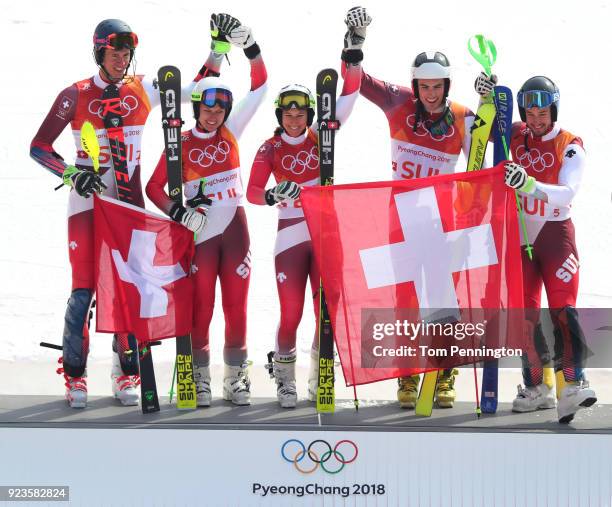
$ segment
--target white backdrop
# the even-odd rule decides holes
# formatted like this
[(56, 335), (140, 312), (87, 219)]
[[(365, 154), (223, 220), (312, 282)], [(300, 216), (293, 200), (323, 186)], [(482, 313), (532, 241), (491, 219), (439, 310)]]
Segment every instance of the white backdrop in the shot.
[[(276, 123), (273, 110), (274, 93), (285, 84), (299, 82), (313, 88), (316, 72), (326, 66), (338, 67), (344, 29), (344, 12), (355, 3), (314, 0), (303, 3), (235, 1), (228, 3), (194, 1), (166, 2), (155, 0), (97, 4), (76, 1), (38, 2), (1, 0), (0, 5), (1, 88), (0, 107), (3, 113), (0, 141), (0, 225), (3, 237), (0, 252), (0, 361), (49, 360), (49, 352), (37, 347), (40, 340), (60, 342), (66, 300), (71, 289), (66, 244), (66, 189), (53, 193), (58, 181), (28, 157), (29, 143), (59, 91), (74, 82), (97, 72), (90, 52), (93, 29), (103, 18), (118, 17), (126, 20), (141, 39), (137, 52), (138, 73), (155, 73), (162, 64), (176, 64), (188, 80), (197, 72), (209, 51), (208, 19), (212, 12), (229, 12), (253, 28), (269, 72), (270, 94), (242, 138), (241, 157), (245, 185), (256, 148), (272, 133)], [(499, 60), (494, 69), (502, 82), (517, 90), (525, 79), (535, 74), (549, 75), (561, 88), (560, 124), (583, 138), (588, 155), (588, 165), (574, 211), (582, 267), (579, 306), (609, 306), (612, 301), (612, 283), (608, 267), (611, 242), (610, 186), (612, 176), (606, 154), (609, 143), (606, 124), (612, 105), (608, 89), (612, 76), (604, 44), (609, 44), (610, 6), (602, 1), (577, 6), (574, 1), (506, 1), (507, 13), (496, 3), (442, 0), (436, 3), (384, 2), (365, 4), (374, 16), (365, 46), (364, 68), (373, 75), (400, 84), (408, 84), (410, 62), (419, 51), (435, 49), (445, 52), (455, 68), (450, 97), (474, 108), (478, 102), (472, 86), (479, 69), (466, 50), (468, 37), (482, 32), (496, 42)], [(249, 307), (249, 355), (259, 364), (273, 346), (278, 313), (272, 254), (277, 216), (273, 209), (246, 204), (252, 239), (253, 266)], [(337, 183), (390, 179), (389, 144), (386, 118), (376, 107), (360, 97), (351, 118), (337, 137)], [(163, 148), (159, 111), (153, 111), (145, 131), (142, 161), (144, 186)], [(222, 71), (239, 96), (249, 88), (248, 65), (242, 52), (234, 50)], [(300, 363), (305, 364), (314, 328), (311, 307), (307, 306), (299, 333)], [(218, 307), (211, 330), (214, 363), (220, 363), (224, 320)], [(74, 144), (67, 128), (54, 147), (70, 164), (74, 159)], [(95, 335), (92, 340), (92, 358), (109, 358), (108, 336)], [(171, 359), (174, 347), (161, 347), (157, 357)]]

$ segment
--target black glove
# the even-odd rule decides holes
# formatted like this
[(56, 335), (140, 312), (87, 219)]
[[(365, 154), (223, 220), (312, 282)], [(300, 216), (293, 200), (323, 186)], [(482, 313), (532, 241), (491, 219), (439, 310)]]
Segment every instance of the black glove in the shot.
[(203, 182), (200, 182), (197, 193), (194, 197), (187, 200), (186, 205), (192, 208), (196, 208), (200, 206), (208, 206), (212, 205), (212, 200), (207, 197), (203, 194), (203, 186), (204, 186)]
[(231, 33), (234, 29), (241, 25), (241, 22), (236, 18), (228, 14), (224, 13), (217, 14), (211, 14), (211, 30), (212, 28), (212, 23), (214, 20), (214, 23), (218, 29), (223, 35), (227, 35)]
[(189, 208), (185, 208), (182, 204), (177, 202), (171, 207), (169, 214), (170, 218), (186, 227), (186, 228), (195, 233), (200, 233), (204, 228), (207, 222), (207, 217), (205, 213), (201, 212), (201, 210), (196, 210)]
[(103, 182), (99, 174), (88, 170), (78, 168), (74, 166), (67, 166), (64, 171), (63, 176), (63, 183), (75, 189), (78, 195), (86, 198), (90, 197), (95, 192), (100, 193), (107, 188), (106, 184)]
[(283, 181), (272, 188), (265, 191), (265, 200), (267, 204), (271, 206), (288, 199), (297, 199), (299, 196), (302, 188), (296, 183), (292, 181)]

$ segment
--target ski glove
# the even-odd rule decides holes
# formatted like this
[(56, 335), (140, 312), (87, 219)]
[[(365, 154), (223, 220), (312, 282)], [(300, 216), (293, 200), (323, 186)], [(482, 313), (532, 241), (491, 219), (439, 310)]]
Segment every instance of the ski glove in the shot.
[(256, 44), (252, 32), (251, 28), (244, 25), (240, 25), (230, 31), (231, 32), (226, 33), (226, 37), (229, 42), (237, 47), (245, 50)]
[(372, 20), (371, 16), (368, 14), (365, 7), (352, 7), (347, 13), (345, 20), (348, 30), (345, 35), (344, 42), (344, 46), (345, 50), (361, 50), (366, 36), (366, 29)]
[(211, 42), (211, 50), (218, 54), (225, 54), (229, 53), (231, 49), (231, 45), (226, 37), (226, 31), (221, 27), (226, 27), (230, 25), (239, 26), (240, 22), (236, 19), (226, 14), (212, 14), (210, 20), (210, 28), (212, 41)]
[(536, 190), (536, 180), (532, 176), (528, 176), (524, 168), (519, 164), (512, 162), (507, 162), (504, 164), (505, 172), (505, 184), (516, 190), (518, 190), (524, 193), (531, 194)]
[(185, 208), (181, 203), (175, 203), (170, 210), (169, 216), (175, 221), (182, 224), (185, 227), (196, 234), (202, 232), (207, 222), (207, 216), (202, 212), (189, 208)]
[(63, 178), (63, 183), (75, 189), (78, 195), (82, 197), (88, 198), (95, 192), (100, 193), (107, 188), (106, 184), (103, 182), (99, 174), (88, 170), (82, 169), (69, 165), (64, 169)]
[(493, 74), (489, 77), (485, 72), (481, 72), (475, 81), (474, 86), (476, 92), (482, 97), (486, 97), (492, 92), (495, 85), (497, 84), (498, 80), (497, 75)]
[(299, 197), (301, 189), (299, 185), (292, 181), (283, 181), (272, 188), (265, 191), (265, 200), (268, 205), (272, 206), (288, 199), (296, 199)]
[(187, 206), (191, 208), (196, 208), (200, 206), (208, 206), (212, 205), (212, 200), (205, 196), (203, 192), (203, 188), (205, 184), (202, 178), (198, 186), (198, 190), (197, 194), (193, 197), (187, 200), (186, 201)]

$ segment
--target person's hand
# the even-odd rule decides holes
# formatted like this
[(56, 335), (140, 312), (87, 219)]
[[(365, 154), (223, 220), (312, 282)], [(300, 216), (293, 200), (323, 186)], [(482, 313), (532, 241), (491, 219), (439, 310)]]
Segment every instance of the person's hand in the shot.
[(271, 206), (288, 199), (297, 199), (299, 196), (302, 188), (296, 183), (292, 181), (282, 181), (273, 188), (266, 190), (265, 195), (266, 203)]
[(535, 190), (536, 179), (528, 175), (525, 169), (520, 165), (514, 162), (507, 162), (504, 164), (505, 172), (505, 181), (506, 185), (516, 190), (529, 194), (533, 193)]
[(63, 176), (62, 176), (64, 184), (71, 187), (82, 197), (88, 198), (95, 192), (100, 193), (108, 187), (106, 185), (102, 180), (99, 174), (89, 170), (81, 169), (71, 165), (69, 165), (64, 170)]

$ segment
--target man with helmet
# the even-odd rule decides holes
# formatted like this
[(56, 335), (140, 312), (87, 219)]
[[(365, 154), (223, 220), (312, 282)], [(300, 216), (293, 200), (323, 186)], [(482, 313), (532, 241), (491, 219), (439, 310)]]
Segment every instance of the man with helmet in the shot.
[(205, 78), (197, 82), (191, 93), (196, 127), (182, 133), (183, 166), (182, 175), (186, 205), (172, 201), (165, 190), (167, 180), (166, 157), (162, 155), (146, 188), (147, 195), (155, 205), (172, 218), (196, 233), (196, 247), (193, 261), (194, 303), (194, 325), (192, 333), (194, 372), (198, 406), (209, 406), (211, 402), (210, 375), (209, 328), (214, 310), (216, 280), (220, 280), (225, 326), (223, 398), (237, 405), (250, 404), (250, 383), (247, 373), (246, 320), (251, 261), (249, 233), (242, 199), (243, 191), (238, 141), (263, 100), (267, 89), (267, 74), (260, 50), (249, 28), (228, 14), (218, 14), (211, 17), (211, 32), (213, 36), (213, 47), (229, 50), (229, 43), (243, 50), (250, 63), (251, 71), (251, 87), (246, 96), (235, 105), (230, 86), (219, 78), (219, 66), (209, 68)]
[[(99, 23), (94, 32), (93, 41), (93, 57), (100, 70), (97, 74), (72, 84), (60, 92), (30, 145), (30, 156), (53, 174), (61, 179), (70, 189), (68, 200), (68, 250), (72, 271), (72, 290), (65, 315), (62, 366), (57, 373), (64, 373), (67, 402), (74, 408), (85, 407), (87, 402), (86, 366), (89, 349), (89, 335), (87, 319), (95, 291), (94, 272), (93, 205), (92, 193), (96, 192), (113, 197), (117, 196), (110, 148), (104, 125), (104, 109), (101, 100), (104, 89), (111, 84), (117, 85), (120, 92), (130, 188), (136, 205), (144, 206), (140, 177), (140, 158), (142, 134), (146, 120), (152, 108), (159, 105), (159, 94), (152, 79), (128, 71), (133, 63), (139, 39), (126, 22), (116, 19), (106, 19)], [(115, 336), (113, 342), (113, 363), (111, 375), (113, 394), (125, 405), (137, 405), (139, 397), (137, 386), (139, 382), (137, 356), (129, 353), (131, 336), (121, 334)], [(100, 145), (100, 173), (93, 172), (93, 162), (80, 147), (80, 129), (85, 121), (93, 123)], [(75, 165), (67, 164), (52, 145), (69, 123), (75, 140), (77, 153)], [(205, 68), (219, 66), (223, 55), (211, 52), (207, 62), (194, 80), (200, 79)]]
[[(315, 100), (309, 89), (302, 85), (292, 84), (282, 88), (275, 101), (275, 113), (278, 124), (273, 136), (263, 143), (254, 159), (247, 191), (247, 199), (254, 204), (276, 206), (278, 210), (278, 231), (275, 246), (275, 268), (281, 315), (276, 335), (274, 355), (270, 355), (270, 368), (277, 385), (277, 397), (281, 408), (292, 408), (296, 406), (297, 398), (295, 370), (296, 360), (296, 335), (303, 311), (306, 285), (309, 278), (315, 316), (317, 324), (319, 308), (318, 299), (320, 276), (313, 254), (312, 245), (299, 198), (301, 187), (319, 185), (318, 126), (314, 122), (315, 112)], [(338, 121), (342, 124), (348, 119), (358, 95), (360, 74), (358, 66), (351, 66), (347, 71), (341, 95), (338, 99), (336, 113)], [(311, 358), (308, 379), (308, 399), (315, 402), (318, 383), (318, 332), (315, 332), (311, 350)], [(265, 189), (271, 174), (276, 182), (276, 186)]]
[(533, 260), (524, 249), (522, 254), (524, 302), (529, 331), (534, 338), (539, 358), (523, 358), (523, 376), (525, 387), (518, 386), (518, 394), (513, 403), (513, 411), (528, 412), (544, 408), (554, 408), (556, 402), (553, 387), (544, 383), (543, 366), (551, 360), (539, 321), (542, 285), (545, 287), (551, 319), (554, 327), (555, 348), (554, 367), (558, 375), (563, 375), (565, 386), (561, 391), (557, 409), (559, 422), (569, 423), (579, 409), (596, 403), (596, 396), (586, 380), (584, 372), (586, 348), (576, 309), (579, 278), (579, 259), (576, 246), (574, 226), (571, 219), (571, 204), (581, 183), (586, 156), (581, 139), (557, 125), (560, 96), (558, 87), (547, 77), (535, 76), (525, 82), (518, 93), (517, 100), (521, 121), (513, 125), (510, 149), (513, 161), (505, 164), (505, 180), (507, 185), (519, 191), (526, 224), (529, 242), (533, 247)]
[[(452, 80), (450, 62), (441, 51), (429, 51), (418, 54), (412, 63), (411, 72), (411, 87), (400, 86), (379, 80), (362, 71), (360, 93), (383, 110), (388, 120), (391, 138), (392, 179), (402, 180), (454, 173), (461, 153), (468, 158), (471, 142), (471, 130), (475, 117), (472, 111), (448, 98)], [(345, 35), (344, 48), (341, 59), (347, 64), (360, 63), (363, 58), (363, 47), (370, 18), (364, 7), (354, 7), (348, 11), (345, 20), (348, 30)], [(454, 380), (457, 370), (444, 370), (439, 377), (436, 389), (436, 402), (439, 407), (452, 407), (455, 399)], [(399, 387), (397, 393), (399, 403), (402, 408), (414, 408), (418, 393), (419, 375), (398, 378)]]

